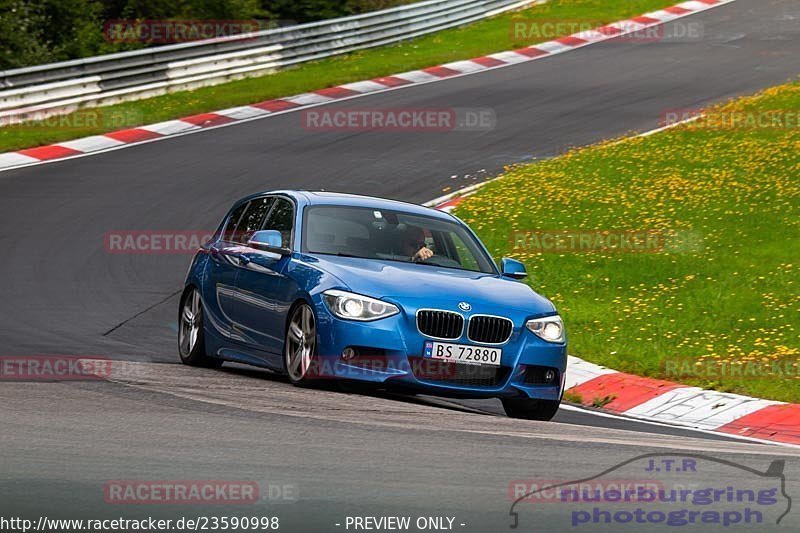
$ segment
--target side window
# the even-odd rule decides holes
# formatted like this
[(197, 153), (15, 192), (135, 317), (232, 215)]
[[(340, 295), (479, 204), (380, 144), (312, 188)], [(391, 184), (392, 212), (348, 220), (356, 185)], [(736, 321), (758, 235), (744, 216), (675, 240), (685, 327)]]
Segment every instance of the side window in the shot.
[(282, 238), (282, 245), (285, 247), (291, 247), (291, 240), (294, 221), (294, 209), (293, 205), (290, 201), (283, 198), (276, 198), (271, 210), (267, 218), (263, 224), (262, 229), (269, 230), (277, 230), (281, 232)]
[(469, 250), (464, 242), (460, 238), (457, 234), (452, 234), (452, 242), (454, 246), (455, 257), (451, 258), (458, 262), (464, 268), (468, 270), (479, 271), (481, 270), (474, 255)]
[(253, 199), (248, 205), (237, 226), (231, 239), (233, 242), (246, 243), (251, 234), (260, 229), (267, 214), (274, 200), (272, 197)]
[(225, 227), (222, 237), (224, 241), (232, 241), (238, 224), (246, 208), (250, 204), (246, 203), (243, 203), (235, 209), (228, 220)]

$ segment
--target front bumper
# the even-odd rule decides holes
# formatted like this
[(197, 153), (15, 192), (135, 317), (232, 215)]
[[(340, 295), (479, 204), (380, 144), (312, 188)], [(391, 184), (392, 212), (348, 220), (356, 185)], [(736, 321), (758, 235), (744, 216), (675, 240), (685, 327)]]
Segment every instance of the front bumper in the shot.
[[(563, 390), (567, 359), (566, 344), (546, 343), (523, 326), (528, 317), (505, 315), (514, 321), (514, 329), (509, 340), (498, 347), (502, 349), (501, 367), (491, 367), (442, 362), (424, 358), (425, 343), (434, 340), (423, 335), (417, 330), (414, 312), (404, 308), (398, 315), (371, 322), (359, 322), (343, 320), (333, 316), (321, 300), (315, 303), (318, 321), (318, 373), (321, 378), (355, 380), (424, 392), (435, 395), (468, 398), (531, 398), (549, 400), (560, 400)], [(484, 346), (470, 341), (463, 336), (458, 339), (443, 342)], [(358, 355), (347, 360), (341, 355), (346, 348), (353, 348)], [(544, 377), (547, 370), (555, 370), (555, 378), (548, 383)]]

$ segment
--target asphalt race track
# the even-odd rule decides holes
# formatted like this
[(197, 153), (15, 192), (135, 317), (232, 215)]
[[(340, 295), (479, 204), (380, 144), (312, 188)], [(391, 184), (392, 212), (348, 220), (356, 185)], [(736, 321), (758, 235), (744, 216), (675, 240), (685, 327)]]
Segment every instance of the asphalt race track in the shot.
[[(335, 531), (347, 515), (451, 515), (463, 531), (495, 531), (509, 528), (509, 482), (516, 479), (577, 479), (627, 458), (654, 451), (703, 452), (764, 470), (773, 459), (786, 459), (786, 492), (800, 494), (798, 449), (757, 444), (675, 428), (563, 410), (551, 424), (505, 419), (497, 403), (295, 389), (280, 377), (237, 367), (214, 372), (175, 365), (177, 297), (189, 262), (189, 255), (108, 254), (102, 244), (106, 232), (136, 230), (212, 230), (234, 199), (256, 191), (281, 188), (328, 189), (423, 202), (440, 195), (445, 187), (458, 188), (498, 174), (504, 165), (555, 155), (567, 148), (658, 127), (664, 110), (697, 108), (786, 81), (800, 72), (800, 3), (795, 0), (742, 0), (683, 20), (703, 23), (704, 38), (698, 41), (637, 43), (610, 41), (538, 61), (332, 104), (343, 109), (390, 109), (489, 108), (497, 119), (493, 130), (447, 132), (315, 132), (301, 128), (300, 113), (291, 113), (88, 157), (0, 173), (0, 250), (0, 352), (10, 355), (45, 354), (99, 355), (124, 361), (109, 383), (0, 383), (0, 509), (35, 514), (44, 507), (68, 518), (72, 509), (85, 509), (88, 516), (235, 513), (280, 515), (285, 531)], [(299, 500), (264, 503), (247, 509), (146, 508), (105, 504), (102, 487), (108, 479), (253, 479), (298, 490)], [(570, 529), (568, 520), (554, 511), (534, 521), (522, 509), (520, 529)], [(730, 483), (732, 472), (704, 471), (702, 479)], [(797, 513), (788, 515), (780, 527), (799, 527)]]

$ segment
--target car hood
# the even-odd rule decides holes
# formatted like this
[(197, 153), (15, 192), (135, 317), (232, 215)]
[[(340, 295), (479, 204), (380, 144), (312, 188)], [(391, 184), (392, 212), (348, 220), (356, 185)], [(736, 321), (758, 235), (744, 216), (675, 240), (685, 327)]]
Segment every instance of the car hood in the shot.
[(318, 267), (339, 279), (352, 292), (399, 302), (413, 302), (416, 307), (439, 306), (447, 303), (455, 305), (462, 301), (470, 304), (475, 312), (495, 312), (500, 309), (515, 309), (530, 315), (544, 315), (555, 311), (553, 304), (523, 283), (496, 275), (458, 270), (426, 265), (400, 262), (318, 255), (312, 259)]

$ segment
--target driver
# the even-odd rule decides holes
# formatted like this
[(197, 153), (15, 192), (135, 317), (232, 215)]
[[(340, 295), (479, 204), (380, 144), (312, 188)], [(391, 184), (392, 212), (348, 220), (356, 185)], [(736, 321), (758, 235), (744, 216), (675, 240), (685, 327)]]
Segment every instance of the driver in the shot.
[(403, 236), (402, 248), (404, 255), (409, 256), (412, 262), (424, 261), (430, 258), (434, 255), (433, 251), (427, 247), (424, 232), (421, 227), (413, 226), (408, 226)]

